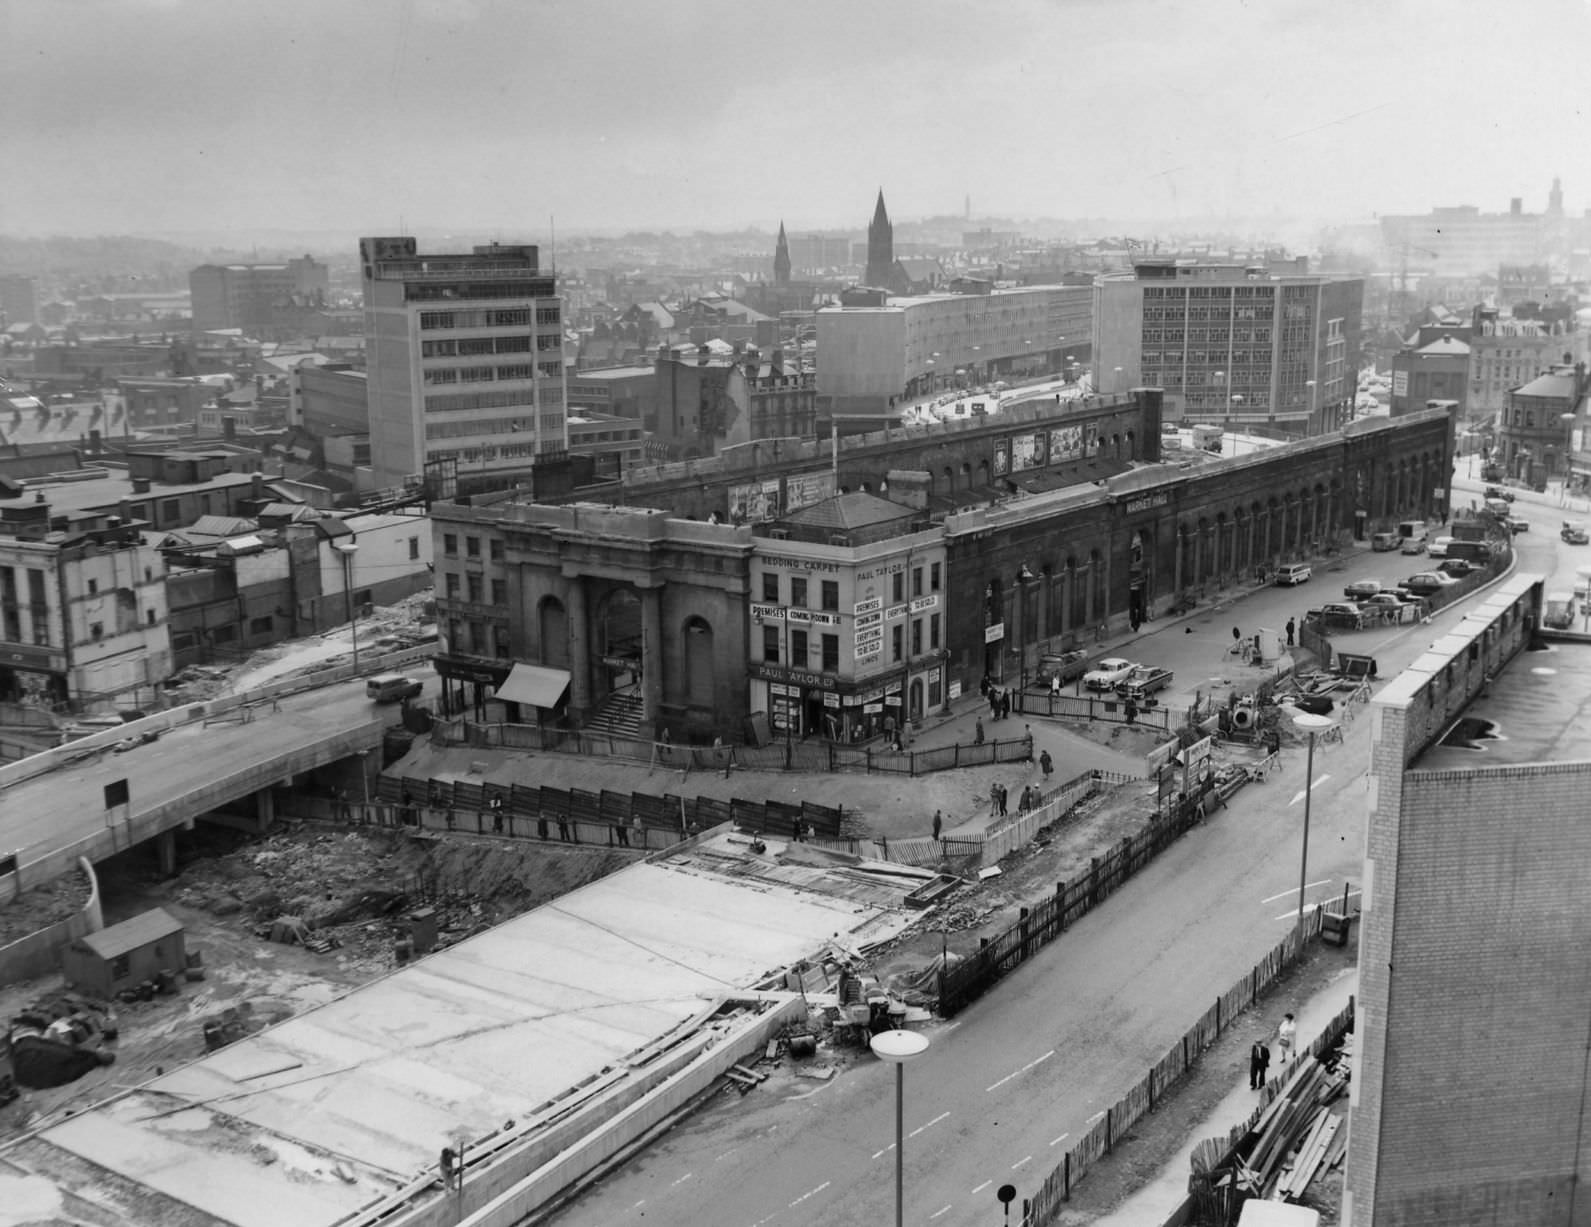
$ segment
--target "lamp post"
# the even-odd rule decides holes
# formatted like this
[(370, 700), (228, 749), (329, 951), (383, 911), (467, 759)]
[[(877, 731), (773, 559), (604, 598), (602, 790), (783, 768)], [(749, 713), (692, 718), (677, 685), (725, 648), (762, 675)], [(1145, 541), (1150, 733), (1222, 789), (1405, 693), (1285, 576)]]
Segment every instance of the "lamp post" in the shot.
[(1217, 381), (1224, 381), (1224, 391), (1222, 399), (1223, 406), (1225, 405), (1230, 396), (1230, 378), (1225, 370), (1216, 370), (1213, 374), (1213, 379)]
[(1307, 862), (1313, 781), (1313, 759), (1317, 735), (1335, 726), (1336, 721), (1327, 716), (1301, 712), (1293, 717), (1294, 726), (1308, 734), (1308, 745), (1306, 763), (1305, 800), (1303, 831), (1300, 862), (1300, 879), (1298, 909), (1295, 930), (1297, 937), (1298, 953), (1302, 953)]
[(345, 594), (353, 651), (353, 669), (357, 677), (359, 669), (359, 652), (357, 638), (356, 608), (353, 591), (353, 559), (358, 547), (354, 541), (344, 543), (336, 543), (336, 547), (343, 557), (345, 577)]
[(904, 1064), (922, 1054), (930, 1046), (927, 1038), (915, 1032), (896, 1029), (876, 1034), (871, 1041), (871, 1049), (877, 1057), (896, 1066), (896, 1227), (903, 1227), (903, 1140)]
[(1318, 401), (1318, 383), (1315, 379), (1305, 380), (1305, 387), (1309, 389), (1310, 410), (1308, 422), (1306, 426), (1306, 436), (1313, 432)]
[(1124, 367), (1116, 366), (1113, 371), (1112, 393), (1119, 396), (1122, 390), (1121, 385)]
[(1563, 449), (1562, 480), (1560, 504), (1566, 506), (1572, 477), (1573, 425), (1577, 416), (1571, 412), (1560, 414), (1560, 421), (1565, 427), (1565, 437)]

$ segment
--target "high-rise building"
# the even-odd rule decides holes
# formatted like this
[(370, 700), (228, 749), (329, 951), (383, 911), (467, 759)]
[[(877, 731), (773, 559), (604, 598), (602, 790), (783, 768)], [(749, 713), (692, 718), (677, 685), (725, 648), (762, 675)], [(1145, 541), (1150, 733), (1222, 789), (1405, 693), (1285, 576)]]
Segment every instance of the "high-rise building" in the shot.
[(202, 265), (190, 271), (189, 278), (194, 330), (236, 329), (258, 338), (270, 338), (278, 328), (290, 329), (294, 311), (324, 307), (329, 284), (329, 267), (307, 255), (281, 263), (257, 264)]
[(1333, 428), (1351, 415), (1359, 353), (1364, 284), (1361, 279), (1269, 271), (1262, 267), (1142, 259), (1130, 273), (1102, 276), (1094, 285), (1094, 388), (1112, 394), (1139, 385), (1163, 387), (1167, 418), (1192, 418), (1272, 425), (1309, 434)]
[(17, 275), (0, 276), (0, 316), (6, 326), (39, 323), (35, 282), (32, 277)]
[(894, 274), (894, 258), (893, 227), (888, 216), (883, 196), (880, 188), (873, 217), (868, 227), (867, 260), (864, 278), (865, 284), (875, 287), (888, 287)]
[(561, 306), (552, 274), (539, 269), (537, 246), (488, 244), (465, 254), (421, 254), (413, 237), (361, 238), (372, 466), (378, 485), (394, 485), (423, 472), (426, 461), (456, 460), (461, 482), (471, 475), (501, 477), (531, 470), (536, 458), (568, 450)]

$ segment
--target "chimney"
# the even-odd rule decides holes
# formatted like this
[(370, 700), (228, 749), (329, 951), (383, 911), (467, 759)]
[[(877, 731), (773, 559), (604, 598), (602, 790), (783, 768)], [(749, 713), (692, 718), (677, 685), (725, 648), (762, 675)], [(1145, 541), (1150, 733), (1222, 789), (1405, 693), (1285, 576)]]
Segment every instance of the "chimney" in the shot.
[(707, 344), (704, 343), (698, 346), (697, 361), (697, 366), (708, 366), (711, 352)]
[(265, 496), (264, 491), (264, 479), (261, 473), (256, 472), (252, 476), (251, 482), (252, 488), (252, 496), (257, 501), (263, 500)]
[(225, 441), (232, 442), (236, 441), (236, 420), (231, 417), (222, 418), (223, 437)]
[(149, 478), (145, 477), (136, 477), (131, 480), (132, 492), (135, 494), (145, 494), (149, 493), (151, 484)]
[(770, 364), (774, 373), (782, 373), (784, 358), (784, 352), (782, 347), (775, 346), (772, 351), (770, 357)]
[(1510, 201), (1510, 215), (1516, 217), (1522, 214), (1522, 197), (1513, 197)]

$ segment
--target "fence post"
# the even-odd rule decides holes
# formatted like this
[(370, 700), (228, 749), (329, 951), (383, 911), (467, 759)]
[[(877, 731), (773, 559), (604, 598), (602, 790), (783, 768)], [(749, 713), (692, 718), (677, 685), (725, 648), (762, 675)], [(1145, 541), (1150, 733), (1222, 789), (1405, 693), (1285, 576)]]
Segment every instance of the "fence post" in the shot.
[(1187, 1072), (1189, 1065), (1189, 1054), (1188, 1052), (1189, 1038), (1186, 1032), (1182, 1038), (1182, 1061), (1183, 1073)]
[(1155, 1067), (1151, 1067), (1148, 1076), (1149, 1109), (1152, 1113), (1155, 1107)]
[(1114, 1140), (1113, 1131), (1113, 1107), (1108, 1107), (1106, 1111), (1106, 1154), (1112, 1153)]
[(1251, 978), (1250, 1005), (1254, 1004), (1257, 999), (1258, 975), (1258, 964), (1251, 971)]
[(1071, 1179), (1070, 1181), (1071, 1152), (1070, 1150), (1064, 1155), (1063, 1166), (1063, 1199), (1069, 1201)]
[(865, 758), (865, 767), (868, 774), (872, 774), (872, 750), (870, 746), (864, 748)]
[(1090, 874), (1089, 903), (1090, 909), (1097, 906), (1099, 887), (1098, 883), (1100, 862), (1098, 857), (1091, 857)]
[(1221, 1013), (1221, 998), (1218, 996), (1216, 1000), (1216, 1020), (1215, 1033), (1217, 1037), (1222, 1033)]

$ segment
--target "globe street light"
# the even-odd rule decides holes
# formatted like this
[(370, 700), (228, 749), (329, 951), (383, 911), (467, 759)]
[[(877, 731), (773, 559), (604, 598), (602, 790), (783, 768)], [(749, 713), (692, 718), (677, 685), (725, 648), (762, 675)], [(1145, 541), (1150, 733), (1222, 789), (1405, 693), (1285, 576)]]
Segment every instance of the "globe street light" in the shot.
[(878, 1033), (871, 1040), (872, 1051), (879, 1059), (896, 1065), (896, 1227), (903, 1227), (903, 1067), (905, 1063), (921, 1055), (929, 1046), (927, 1038), (918, 1033), (899, 1029)]
[(1337, 721), (1327, 716), (1301, 712), (1292, 717), (1294, 726), (1308, 735), (1308, 746), (1306, 762), (1305, 802), (1302, 845), (1301, 850), (1299, 898), (1296, 924), (1297, 948), (1301, 956), (1303, 948), (1304, 903), (1307, 878), (1307, 861), (1313, 780), (1313, 760), (1317, 735), (1335, 726)]
[(353, 592), (353, 559), (358, 547), (355, 542), (335, 542), (335, 547), (342, 555), (344, 563), (345, 590), (346, 602), (353, 648), (353, 670), (356, 677), (359, 670), (356, 611)]

